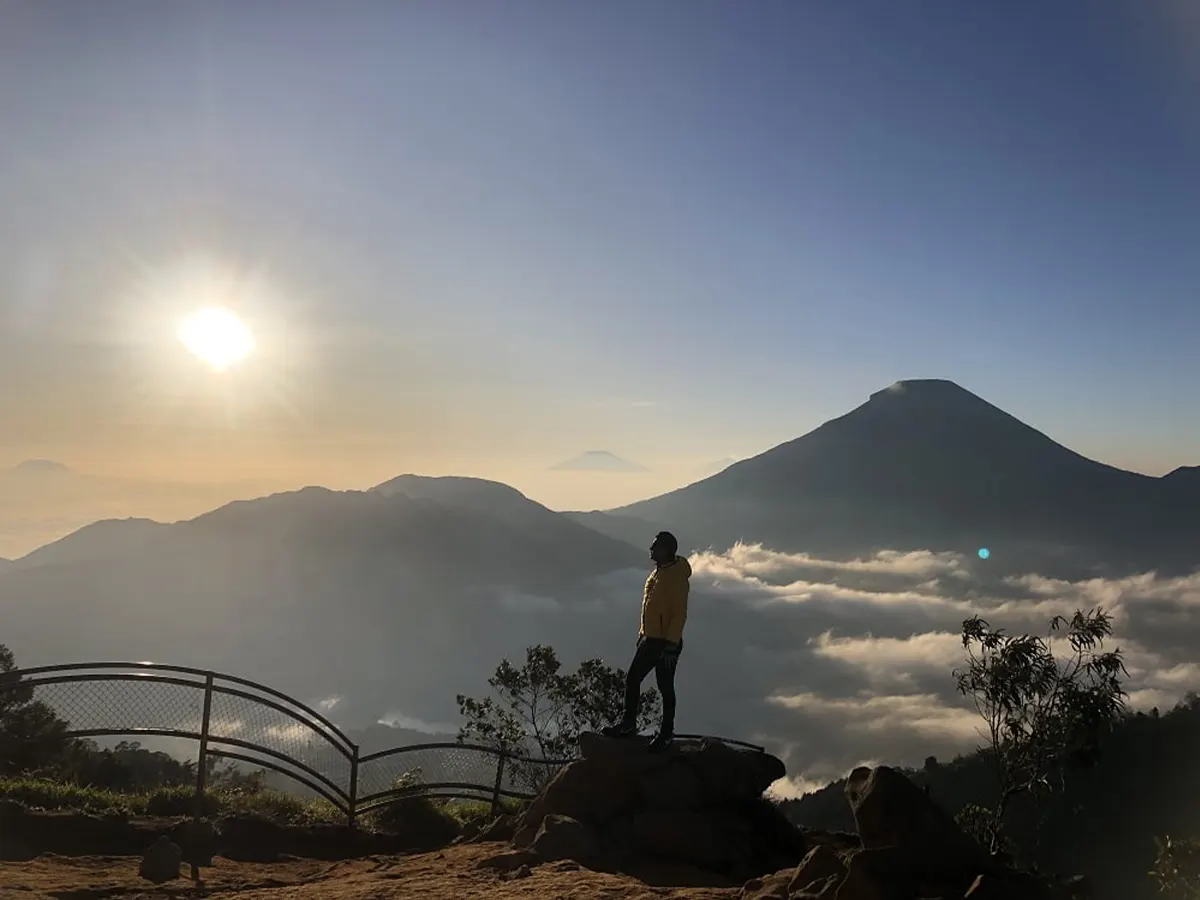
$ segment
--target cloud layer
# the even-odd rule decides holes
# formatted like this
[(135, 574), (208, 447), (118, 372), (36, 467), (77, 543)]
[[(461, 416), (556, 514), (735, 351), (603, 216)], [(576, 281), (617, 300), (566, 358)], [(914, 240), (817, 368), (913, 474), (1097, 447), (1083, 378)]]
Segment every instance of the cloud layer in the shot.
[(1200, 632), (1200, 575), (1164, 579), (1151, 572), (1121, 579), (1058, 580), (1036, 575), (998, 576), (985, 561), (952, 553), (882, 552), (870, 558), (846, 562), (775, 552), (758, 545), (739, 545), (723, 553), (708, 552), (691, 557), (694, 572), (687, 652), (705, 658), (706, 667), (680, 668), (681, 716), (696, 716), (712, 728), (747, 736), (785, 755), (791, 792), (807, 789), (843, 775), (856, 764), (877, 761), (918, 765), (928, 754), (946, 758), (979, 745), (981, 720), (955, 687), (953, 669), (965, 661), (960, 631), (963, 620), (975, 614), (1011, 632), (1045, 634), (1052, 616), (1101, 606), (1113, 616), (1115, 634), (1111, 645), (1123, 649), (1129, 671), (1129, 704), (1133, 709), (1168, 708), (1200, 685), (1200, 666), (1193, 658)]

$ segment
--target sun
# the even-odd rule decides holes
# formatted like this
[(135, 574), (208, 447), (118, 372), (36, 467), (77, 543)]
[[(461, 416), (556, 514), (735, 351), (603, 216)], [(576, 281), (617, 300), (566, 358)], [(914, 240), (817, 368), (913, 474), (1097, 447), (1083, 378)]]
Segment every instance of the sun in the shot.
[(224, 307), (206, 307), (188, 316), (181, 324), (178, 330), (178, 338), (194, 356), (219, 373), (244, 360), (254, 350), (255, 342), (248, 328), (234, 313)]

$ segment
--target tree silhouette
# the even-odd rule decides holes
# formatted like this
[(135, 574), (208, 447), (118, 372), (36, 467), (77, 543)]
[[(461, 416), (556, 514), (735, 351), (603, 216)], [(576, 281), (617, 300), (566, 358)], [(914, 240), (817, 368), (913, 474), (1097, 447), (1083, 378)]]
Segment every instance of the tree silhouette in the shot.
[(20, 677), (14, 654), (6, 645), (0, 643), (0, 774), (9, 776), (32, 771), (54, 764), (62, 758), (70, 743), (66, 735), (68, 725), (49, 706), (34, 698), (35, 687)]
[[(1069, 619), (1056, 615), (1050, 622), (1049, 636), (1010, 635), (976, 616), (963, 622), (962, 640), (968, 656), (967, 667), (954, 673), (959, 691), (971, 699), (987, 726), (988, 745), (983, 749), (994, 765), (1000, 795), (992, 815), (988, 844), (993, 852), (1000, 851), (1005, 818), (1012, 799), (1026, 793), (1039, 802), (1050, 792), (1063, 789), (1067, 770), (1088, 767), (1096, 761), (1101, 737), (1109, 733), (1125, 708), (1121, 677), (1127, 674), (1120, 650), (1100, 652), (1105, 638), (1111, 635), (1111, 618), (1099, 609), (1086, 613), (1078, 611)], [(1071, 651), (1061, 659), (1054, 654), (1055, 639), (1064, 640)]]

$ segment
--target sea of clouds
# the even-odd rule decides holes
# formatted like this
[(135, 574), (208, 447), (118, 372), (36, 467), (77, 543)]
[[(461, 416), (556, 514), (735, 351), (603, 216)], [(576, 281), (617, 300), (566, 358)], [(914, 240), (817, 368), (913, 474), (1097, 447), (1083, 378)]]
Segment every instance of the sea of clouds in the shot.
[(1120, 579), (1060, 580), (1036, 575), (997, 575), (989, 561), (954, 553), (884, 552), (856, 561), (827, 561), (804, 554), (779, 553), (758, 545), (738, 545), (725, 552), (703, 552), (690, 557), (694, 572), (684, 655), (679, 668), (680, 731), (695, 721), (710, 731), (754, 740), (783, 755), (790, 775), (780, 792), (794, 794), (825, 784), (863, 763), (919, 764), (929, 754), (945, 760), (980, 745), (982, 720), (956, 688), (953, 670), (966, 662), (961, 636), (962, 620), (975, 615), (1011, 632), (1047, 634), (1050, 618), (1099, 607), (1111, 614), (1115, 633), (1105, 647), (1122, 649), (1128, 670), (1128, 704), (1133, 710), (1166, 709), (1200, 686), (1200, 665), (1194, 660), (1200, 634), (1200, 575), (1164, 579), (1151, 572)]

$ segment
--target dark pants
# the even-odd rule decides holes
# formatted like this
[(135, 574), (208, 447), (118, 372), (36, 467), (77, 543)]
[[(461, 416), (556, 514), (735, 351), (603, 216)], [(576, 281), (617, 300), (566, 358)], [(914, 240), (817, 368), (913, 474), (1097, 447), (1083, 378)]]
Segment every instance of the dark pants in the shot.
[(673, 735), (676, 704), (674, 681), (676, 669), (683, 643), (674, 644), (658, 638), (641, 638), (638, 643), (636, 651), (627, 674), (624, 712), (623, 721), (629, 724), (636, 724), (640, 704), (641, 684), (652, 669), (655, 673), (657, 685), (662, 700), (663, 714), (660, 732)]

